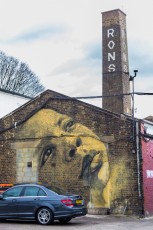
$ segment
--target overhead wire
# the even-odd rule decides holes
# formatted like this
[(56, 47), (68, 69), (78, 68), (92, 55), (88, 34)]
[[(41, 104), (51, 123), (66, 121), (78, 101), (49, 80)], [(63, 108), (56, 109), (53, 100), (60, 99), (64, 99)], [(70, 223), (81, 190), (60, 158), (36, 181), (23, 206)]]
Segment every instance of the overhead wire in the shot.
[[(62, 95), (55, 97), (57, 96), (50, 98), (36, 109), (30, 113), (30, 114), (20, 121), (15, 124), (11, 125), (10, 127), (6, 128), (0, 130), (0, 134), (4, 133), (4, 132), (8, 131), (13, 128), (15, 128), (16, 125), (19, 125), (23, 123), (36, 113), (37, 111), (41, 109), (47, 104), (50, 99), (66, 100), (70, 100), (74, 99), (78, 100), (85, 99), (94, 99), (108, 97), (115, 97), (132, 96), (133, 94), (140, 95), (153, 95), (153, 93), (134, 92), (134, 93), (115, 94), (110, 95), (96, 96), (89, 96), (73, 97), (63, 95), (62, 97)], [(112, 115), (116, 117), (117, 118), (121, 117), (114, 114)], [(110, 112), (106, 111), (107, 112), (110, 114)], [(35, 99), (34, 97), (33, 99)], [(98, 110), (98, 107), (97, 108)]]
[(135, 92), (133, 93), (116, 94), (109, 95), (95, 96), (85, 96), (81, 97), (83, 96), (79, 97), (70, 97), (72, 100), (72, 98), (75, 99), (93, 99), (96, 98), (94, 99), (99, 98), (116, 97), (125, 96), (130, 96), (131, 95), (132, 97), (133, 94), (137, 95), (141, 95), (139, 96), (144, 95), (153, 95), (153, 93), (149, 93), (139, 92)]

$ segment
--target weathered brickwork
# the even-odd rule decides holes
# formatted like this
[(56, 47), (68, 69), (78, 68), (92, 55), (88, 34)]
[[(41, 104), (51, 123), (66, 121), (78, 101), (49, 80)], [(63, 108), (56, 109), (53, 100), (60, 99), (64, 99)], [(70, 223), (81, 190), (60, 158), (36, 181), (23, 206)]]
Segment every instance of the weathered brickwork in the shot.
[[(124, 117), (76, 100), (68, 98), (63, 95), (47, 90), (38, 97), (21, 107), (11, 114), (0, 120), (0, 177), (0, 181), (9, 183), (24, 182), (40, 182), (47, 183), (53, 186), (61, 188), (73, 193), (79, 193), (84, 196), (89, 208), (106, 208), (111, 213), (124, 213), (128, 214), (137, 213), (139, 208), (138, 203), (137, 178), (137, 161), (136, 154), (132, 152), (133, 147), (132, 136), (132, 122), (128, 117)], [(95, 176), (88, 174), (86, 165), (88, 160), (90, 160), (92, 155), (92, 168), (96, 170), (100, 166), (102, 172)], [(94, 199), (99, 195), (100, 188), (103, 195), (103, 199)], [(69, 123), (63, 124), (63, 118), (69, 119)], [(75, 130), (72, 130), (73, 123), (72, 118), (76, 123)], [(59, 130), (59, 124), (67, 131)], [(97, 154), (101, 154), (99, 159)], [(52, 125), (53, 129), (49, 130)], [(83, 176), (83, 169), (85, 174)]]
[[(122, 11), (118, 10), (115, 10), (102, 13), (102, 38), (103, 40), (102, 45), (103, 51), (102, 49), (103, 57), (103, 95), (105, 96), (120, 95), (130, 93), (129, 73), (128, 54), (127, 42), (126, 25), (126, 15)], [(103, 97), (103, 108), (113, 112), (120, 113), (131, 113), (131, 100), (130, 96), (123, 95), (125, 96), (107, 97)]]

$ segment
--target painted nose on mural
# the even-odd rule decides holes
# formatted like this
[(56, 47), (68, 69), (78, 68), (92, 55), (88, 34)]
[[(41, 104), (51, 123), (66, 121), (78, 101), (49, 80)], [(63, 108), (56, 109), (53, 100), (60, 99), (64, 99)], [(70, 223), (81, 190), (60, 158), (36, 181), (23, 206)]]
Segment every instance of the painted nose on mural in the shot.
[(70, 146), (70, 148), (67, 152), (66, 150), (65, 159), (68, 163), (69, 162), (73, 159), (76, 154), (77, 150), (77, 148), (81, 146), (82, 145), (82, 141), (81, 138), (77, 138), (75, 142), (74, 141), (75, 144)]

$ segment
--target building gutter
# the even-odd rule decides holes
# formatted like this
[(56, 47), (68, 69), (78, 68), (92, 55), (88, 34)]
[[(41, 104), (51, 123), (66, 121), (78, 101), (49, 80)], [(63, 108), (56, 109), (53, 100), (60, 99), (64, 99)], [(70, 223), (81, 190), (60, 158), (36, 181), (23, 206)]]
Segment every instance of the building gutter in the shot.
[(136, 122), (136, 147), (137, 161), (137, 166), (138, 180), (138, 195), (140, 199), (142, 194), (141, 195), (141, 190), (140, 175), (140, 159), (139, 154), (140, 150), (139, 145), (139, 124), (140, 123)]

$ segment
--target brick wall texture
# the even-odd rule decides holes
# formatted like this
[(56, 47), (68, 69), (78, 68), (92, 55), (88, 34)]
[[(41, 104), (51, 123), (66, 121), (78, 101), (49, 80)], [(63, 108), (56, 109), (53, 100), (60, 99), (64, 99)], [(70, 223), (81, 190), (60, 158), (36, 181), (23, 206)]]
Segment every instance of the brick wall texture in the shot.
[(131, 114), (131, 97), (126, 95), (122, 96), (109, 97), (112, 95), (119, 95), (131, 93), (130, 92), (129, 72), (128, 53), (127, 37), (126, 24), (126, 15), (122, 11), (118, 10), (115, 10), (102, 13), (102, 40), (103, 74), (103, 96), (110, 96), (103, 98), (103, 108), (116, 113), (126, 113)]
[(142, 210), (142, 205), (139, 204), (138, 199), (137, 172), (137, 162), (136, 153), (133, 153), (132, 128), (133, 122), (127, 117), (118, 115), (96, 107), (48, 90), (24, 105), (12, 113), (0, 120), (0, 183), (7, 183), (36, 182), (46, 183), (54, 187), (60, 188), (72, 193), (78, 193), (84, 196), (88, 208), (99, 209), (106, 209), (109, 213), (132, 214)]

